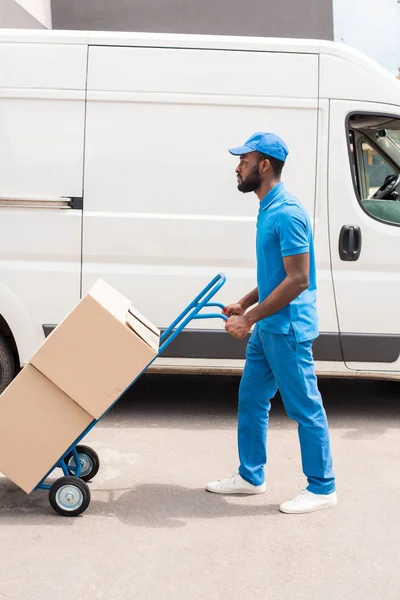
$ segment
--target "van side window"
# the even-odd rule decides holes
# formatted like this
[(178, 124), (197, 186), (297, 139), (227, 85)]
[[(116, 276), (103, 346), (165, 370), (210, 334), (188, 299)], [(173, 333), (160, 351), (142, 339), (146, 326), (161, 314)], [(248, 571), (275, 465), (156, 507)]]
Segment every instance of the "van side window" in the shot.
[(389, 177), (396, 174), (394, 170), (377, 151), (376, 149), (364, 140), (361, 145), (362, 150), (363, 168), (365, 176), (366, 190), (366, 195), (369, 200), (374, 195), (384, 182), (388, 180)]
[(362, 208), (372, 217), (393, 225), (400, 225), (400, 120), (389, 116), (360, 114), (349, 117), (349, 128), (350, 158), (352, 173)]

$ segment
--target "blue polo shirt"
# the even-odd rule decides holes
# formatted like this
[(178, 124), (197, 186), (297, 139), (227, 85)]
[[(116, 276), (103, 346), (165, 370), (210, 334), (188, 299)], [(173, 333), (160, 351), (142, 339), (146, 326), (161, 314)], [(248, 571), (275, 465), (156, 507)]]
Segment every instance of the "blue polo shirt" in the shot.
[(286, 190), (283, 183), (279, 183), (261, 200), (257, 223), (256, 247), (257, 255), (257, 280), (260, 303), (267, 298), (270, 294), (286, 277), (283, 261), (283, 257), (304, 253), (309, 253), (310, 268), (309, 277), (309, 287), (288, 305), (271, 316), (259, 321), (258, 326), (262, 329), (272, 333), (287, 334), (292, 326), (298, 343), (314, 339), (318, 336), (318, 321), (316, 307), (316, 274), (314, 248), (311, 223), (307, 213), (301, 202)]

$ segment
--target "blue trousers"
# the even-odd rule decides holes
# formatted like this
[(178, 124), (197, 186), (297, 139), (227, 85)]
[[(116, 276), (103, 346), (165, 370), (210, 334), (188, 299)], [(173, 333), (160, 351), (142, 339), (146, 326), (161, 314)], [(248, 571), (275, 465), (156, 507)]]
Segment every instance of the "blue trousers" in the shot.
[(239, 472), (243, 479), (254, 485), (261, 485), (265, 480), (264, 469), (267, 459), (266, 449), (268, 421), (271, 400), (279, 389), (287, 415), (298, 423), (298, 430), (301, 452), (303, 471), (308, 481), (308, 491), (319, 494), (328, 494), (335, 491), (335, 480), (333, 471), (327, 418), (317, 384), (312, 353), (312, 341), (297, 343), (292, 327), (288, 335), (265, 332), (256, 325), (248, 344), (246, 355), (246, 363), (239, 390), (238, 423)]

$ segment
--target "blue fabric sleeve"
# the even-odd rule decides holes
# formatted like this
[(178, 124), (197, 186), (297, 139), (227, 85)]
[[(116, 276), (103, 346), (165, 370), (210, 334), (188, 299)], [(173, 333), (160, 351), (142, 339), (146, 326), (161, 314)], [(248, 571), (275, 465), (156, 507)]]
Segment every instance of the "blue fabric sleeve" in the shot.
[(297, 206), (288, 206), (285, 210), (280, 213), (275, 227), (279, 240), (282, 257), (290, 256), (309, 252), (310, 248), (310, 225), (308, 219)]

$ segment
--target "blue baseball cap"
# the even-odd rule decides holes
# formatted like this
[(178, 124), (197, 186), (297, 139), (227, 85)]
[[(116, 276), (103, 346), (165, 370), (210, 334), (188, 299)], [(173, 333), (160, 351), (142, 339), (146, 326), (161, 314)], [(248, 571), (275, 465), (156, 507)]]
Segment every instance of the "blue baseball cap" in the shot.
[(280, 137), (272, 133), (258, 132), (250, 137), (245, 143), (244, 145), (236, 148), (229, 149), (229, 151), (232, 155), (239, 156), (255, 151), (257, 151), (270, 156), (284, 162), (286, 159), (289, 152), (287, 145)]

